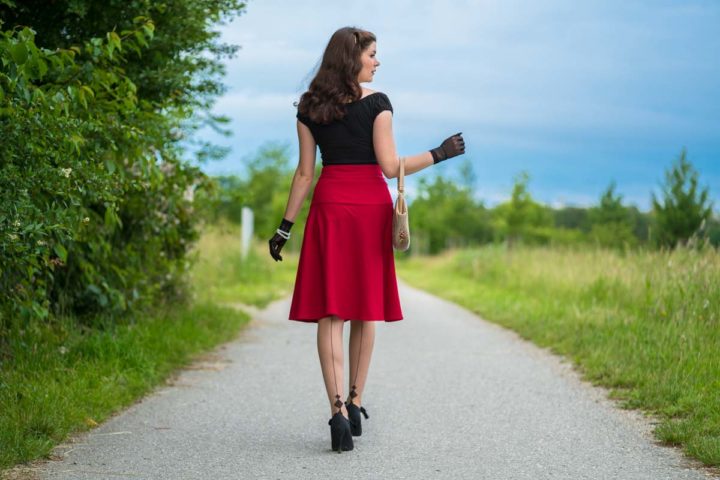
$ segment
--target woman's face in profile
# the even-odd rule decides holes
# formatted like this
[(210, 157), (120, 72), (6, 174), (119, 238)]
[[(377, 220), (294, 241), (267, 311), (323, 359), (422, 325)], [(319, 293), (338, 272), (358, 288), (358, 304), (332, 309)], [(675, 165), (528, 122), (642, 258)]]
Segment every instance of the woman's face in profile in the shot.
[(362, 52), (361, 57), (362, 68), (358, 76), (358, 83), (369, 82), (373, 81), (374, 74), (377, 67), (380, 63), (376, 59), (376, 42), (373, 42)]

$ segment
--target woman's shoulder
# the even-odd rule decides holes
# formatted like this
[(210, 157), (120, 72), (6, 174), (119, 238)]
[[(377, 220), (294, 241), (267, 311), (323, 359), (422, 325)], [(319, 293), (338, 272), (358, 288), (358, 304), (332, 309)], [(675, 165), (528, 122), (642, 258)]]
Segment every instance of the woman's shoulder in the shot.
[(352, 103), (363, 105), (374, 113), (373, 117), (383, 110), (392, 110), (392, 105), (387, 94), (381, 91), (376, 91), (368, 89), (365, 89), (363, 98)]
[(393, 110), (392, 104), (387, 94), (381, 91), (372, 91), (368, 95), (368, 106), (371, 110), (373, 114), (372, 117), (375, 118), (381, 111), (385, 110), (389, 110), (394, 113)]
[(386, 110), (393, 112), (393, 107), (388, 97), (384, 92), (367, 89), (363, 89), (363, 95), (360, 99), (350, 103), (349, 105), (359, 109), (370, 114), (370, 118), (374, 120), (381, 111)]
[(363, 88), (363, 94), (362, 99), (372, 96), (376, 98), (382, 97), (387, 98), (387, 96), (384, 92), (367, 89)]

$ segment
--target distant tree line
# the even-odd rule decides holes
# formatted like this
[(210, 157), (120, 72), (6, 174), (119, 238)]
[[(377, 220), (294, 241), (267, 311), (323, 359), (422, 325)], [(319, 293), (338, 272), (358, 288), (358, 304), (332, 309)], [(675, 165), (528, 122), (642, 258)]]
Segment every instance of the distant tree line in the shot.
[[(611, 181), (594, 206), (553, 208), (535, 200), (529, 190), (530, 177), (525, 171), (516, 175), (509, 200), (491, 208), (475, 198), (476, 181), (469, 160), (459, 165), (459, 182), (440, 176), (420, 178), (415, 198), (408, 198), (412, 238), (409, 254), (415, 253), (436, 254), (448, 248), (470, 246), (503, 241), (511, 247), (517, 243), (543, 245), (594, 245), (611, 248), (630, 249), (639, 247), (656, 248), (671, 248), (681, 244), (720, 245), (720, 219), (714, 215), (708, 187), (701, 187), (698, 173), (687, 158), (687, 153), (684, 148), (666, 172), (661, 195), (651, 194), (652, 210), (644, 213), (635, 206), (625, 204), (615, 182)], [(248, 206), (255, 211), (255, 232), (258, 237), (269, 237), (284, 213), (294, 169), (290, 164), (287, 146), (270, 144), (261, 148), (258, 154), (243, 160), (248, 170), (243, 177), (233, 176), (212, 177), (219, 192), (205, 208), (211, 222), (222, 218), (239, 223), (241, 206)], [(309, 197), (297, 219), (287, 249), (300, 249), (303, 227), (310, 201)], [(316, 177), (321, 167), (317, 165)]]

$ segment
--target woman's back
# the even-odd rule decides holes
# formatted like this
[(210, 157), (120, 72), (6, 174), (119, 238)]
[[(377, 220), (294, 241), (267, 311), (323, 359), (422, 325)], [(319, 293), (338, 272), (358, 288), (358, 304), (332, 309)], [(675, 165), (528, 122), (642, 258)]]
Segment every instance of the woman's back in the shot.
[(296, 117), (310, 129), (316, 142), (320, 149), (323, 166), (342, 164), (378, 164), (373, 145), (373, 124), (376, 116), (383, 110), (393, 110), (390, 100), (384, 92), (373, 92), (356, 101), (345, 104), (346, 114), (344, 118), (332, 122), (326, 125), (316, 123), (307, 116), (297, 113)]

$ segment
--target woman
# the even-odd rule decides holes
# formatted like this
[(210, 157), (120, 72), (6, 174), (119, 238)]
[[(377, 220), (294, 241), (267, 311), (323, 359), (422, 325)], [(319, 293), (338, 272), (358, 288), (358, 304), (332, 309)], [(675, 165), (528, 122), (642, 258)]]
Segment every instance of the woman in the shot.
[[(339, 452), (354, 449), (352, 436), (362, 435), (360, 413), (369, 418), (361, 402), (375, 339), (375, 321), (393, 322), (403, 319), (398, 293), (391, 236), (392, 230), (393, 203), (385, 178), (396, 178), (399, 173), (399, 162), (392, 130), (392, 106), (386, 94), (359, 87), (360, 83), (371, 82), (379, 63), (376, 57), (376, 37), (370, 32), (346, 26), (333, 34), (326, 48), (318, 71), (298, 103), (297, 124), (300, 158), (292, 183), (284, 218), (269, 243), (271, 256), (277, 261), (281, 260), (280, 251), (289, 237), (294, 220), (312, 186), (315, 168), (316, 147), (320, 147), (323, 169), (314, 190), (303, 237), (289, 319), (318, 324), (317, 347), (331, 411), (331, 448)], [(448, 138), (437, 148), (406, 158), (405, 167), (406, 176), (464, 152), (464, 141), (460, 133)], [(343, 384), (343, 327), (346, 320), (351, 320), (349, 345), (350, 359), (350, 393), (344, 403), (341, 399)]]

